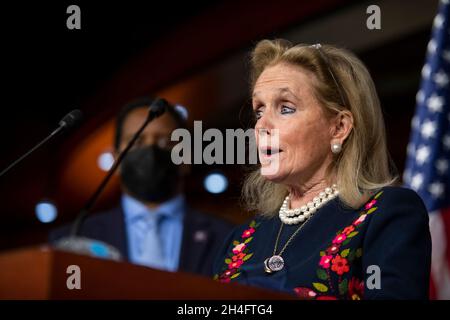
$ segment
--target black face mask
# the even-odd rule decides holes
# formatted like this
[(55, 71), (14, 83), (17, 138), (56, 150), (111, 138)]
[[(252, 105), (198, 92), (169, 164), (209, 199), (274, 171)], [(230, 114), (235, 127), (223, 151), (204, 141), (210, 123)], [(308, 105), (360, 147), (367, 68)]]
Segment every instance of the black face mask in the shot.
[(176, 190), (179, 174), (178, 167), (171, 161), (171, 152), (152, 145), (134, 150), (130, 151), (125, 157), (121, 165), (121, 179), (128, 192), (134, 197), (143, 202), (161, 202), (166, 200), (173, 196)]

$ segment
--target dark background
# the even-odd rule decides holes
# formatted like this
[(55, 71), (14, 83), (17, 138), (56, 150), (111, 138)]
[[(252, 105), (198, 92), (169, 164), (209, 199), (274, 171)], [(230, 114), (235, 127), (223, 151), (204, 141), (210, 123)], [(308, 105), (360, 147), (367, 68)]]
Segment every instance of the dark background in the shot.
[[(0, 231), (0, 250), (45, 242), (48, 230), (72, 219), (105, 173), (96, 168), (94, 153), (108, 145), (112, 128), (101, 131), (102, 126), (110, 122), (122, 105), (131, 99), (146, 94), (160, 94), (173, 103), (182, 103), (189, 111), (189, 122), (202, 119), (204, 127), (241, 128), (240, 110), (248, 106), (247, 55), (258, 39), (284, 37), (296, 41), (312, 38), (320, 42), (336, 43), (355, 51), (368, 66), (378, 90), (384, 111), (388, 134), (389, 150), (401, 174), (403, 170), (415, 100), (437, 1), (317, 1), (226, 1), (152, 2), (144, 5), (141, 1), (119, 1), (114, 3), (97, 1), (60, 1), (53, 3), (30, 2), (10, 3), (1, 7), (2, 51), (1, 67), (2, 87), (0, 169), (4, 167), (49, 133), (66, 113), (75, 108), (83, 109), (84, 121), (77, 129), (59, 137), (0, 179), (1, 210)], [(246, 220), (248, 216), (238, 204), (239, 192), (243, 169), (237, 166), (217, 166), (195, 165), (188, 183), (187, 198), (192, 205), (236, 223)], [(230, 184), (226, 193), (218, 195), (207, 194), (202, 183), (206, 174), (218, 169), (228, 177)], [(34, 211), (35, 204), (42, 199), (52, 199), (59, 209), (59, 218), (47, 225), (37, 221)], [(364, 10), (369, 4), (379, 4), (382, 16), (382, 29), (370, 31), (365, 26), (366, 14)], [(75, 3), (81, 7), (81, 30), (66, 29), (67, 7)], [(111, 186), (98, 202), (97, 210), (111, 207), (116, 203), (118, 194), (117, 180)]]

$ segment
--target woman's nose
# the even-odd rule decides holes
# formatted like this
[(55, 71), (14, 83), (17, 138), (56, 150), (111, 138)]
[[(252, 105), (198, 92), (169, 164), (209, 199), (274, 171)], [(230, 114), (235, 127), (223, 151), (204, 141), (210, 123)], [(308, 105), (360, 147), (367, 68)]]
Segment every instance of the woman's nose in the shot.
[(271, 115), (267, 112), (263, 113), (257, 122), (255, 126), (255, 130), (257, 131), (258, 135), (270, 135), (272, 130), (274, 129), (273, 121), (272, 120)]

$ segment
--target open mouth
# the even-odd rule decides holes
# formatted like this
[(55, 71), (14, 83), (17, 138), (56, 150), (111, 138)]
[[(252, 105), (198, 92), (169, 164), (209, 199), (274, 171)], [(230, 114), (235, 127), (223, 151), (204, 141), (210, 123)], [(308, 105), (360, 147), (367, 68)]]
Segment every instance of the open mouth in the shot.
[(259, 147), (260, 154), (264, 156), (269, 157), (280, 153), (284, 151), (283, 150), (278, 148), (266, 147), (261, 147), (260, 149)]

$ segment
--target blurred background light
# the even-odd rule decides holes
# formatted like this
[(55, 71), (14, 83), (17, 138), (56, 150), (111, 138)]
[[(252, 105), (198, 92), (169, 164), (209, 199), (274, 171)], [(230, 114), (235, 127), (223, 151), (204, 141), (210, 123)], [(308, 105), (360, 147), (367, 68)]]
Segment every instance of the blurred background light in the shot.
[(215, 194), (222, 193), (227, 189), (228, 185), (228, 180), (223, 174), (219, 173), (212, 173), (208, 175), (207, 175), (204, 180), (204, 186), (207, 191)]
[(58, 211), (56, 207), (52, 202), (48, 201), (41, 201), (36, 205), (35, 209), (35, 213), (38, 220), (43, 223), (48, 223), (53, 222), (56, 218), (58, 214)]
[(189, 112), (188, 114), (187, 108), (179, 104), (176, 104), (175, 106), (175, 110), (181, 115), (184, 120), (187, 120), (189, 115)]
[(111, 152), (103, 152), (98, 158), (97, 163), (100, 169), (104, 171), (108, 171), (113, 166), (114, 162), (114, 157)]

